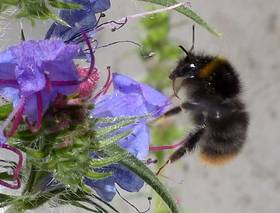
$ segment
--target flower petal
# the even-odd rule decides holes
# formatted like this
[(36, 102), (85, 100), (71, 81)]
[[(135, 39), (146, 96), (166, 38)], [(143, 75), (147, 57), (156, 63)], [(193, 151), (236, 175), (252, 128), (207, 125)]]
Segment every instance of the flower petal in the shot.
[(113, 76), (113, 83), (115, 90), (119, 91), (120, 93), (127, 94), (137, 94), (143, 98), (143, 103), (144, 103), (146, 107), (148, 112), (152, 114), (155, 117), (159, 117), (166, 109), (166, 105), (167, 107), (170, 103), (170, 102), (166, 96), (149, 86), (144, 84), (139, 83), (136, 81), (126, 76), (120, 74), (114, 73)]
[(140, 116), (147, 115), (148, 113), (145, 107), (142, 98), (138, 96), (140, 95), (134, 94), (128, 95), (114, 92), (112, 95), (108, 95), (104, 96), (101, 97), (96, 104), (95, 108), (92, 112), (92, 115), (96, 117), (111, 117), (136, 116)]
[(29, 58), (30, 59), (26, 59), (25, 63), (20, 65), (16, 67), (15, 72), (16, 78), (22, 93), (27, 96), (31, 94), (41, 90), (45, 87), (46, 81), (45, 77), (38, 67), (37, 67), (35, 62), (31, 59)]
[(144, 181), (140, 178), (134, 173), (123, 166), (119, 164), (115, 165), (114, 164), (115, 170), (113, 176), (117, 184), (123, 189), (129, 192), (138, 192), (144, 185)]
[(60, 17), (70, 25), (71, 27), (72, 28), (68, 27), (56, 23), (52, 24), (47, 33), (45, 38), (48, 39), (52, 37), (57, 37), (62, 39), (65, 41), (69, 40), (71, 38), (78, 33), (80, 33), (80, 29), (81, 27), (86, 28), (94, 28), (96, 24), (96, 19), (95, 14), (98, 13), (102, 12), (110, 8), (110, 0), (64, 0), (67, 2), (82, 4), (83, 8), (78, 10), (61, 10), (60, 13)]
[(119, 141), (118, 144), (123, 148), (127, 150), (138, 158), (138, 159), (143, 160), (148, 156), (149, 150), (149, 142), (150, 138), (149, 129), (144, 123), (140, 123), (133, 128), (133, 133), (132, 133), (127, 137)]
[(116, 193), (115, 182), (113, 176), (111, 176), (101, 180), (94, 180), (87, 178), (84, 179), (85, 184), (93, 188), (100, 197), (104, 200), (108, 202), (112, 200)]

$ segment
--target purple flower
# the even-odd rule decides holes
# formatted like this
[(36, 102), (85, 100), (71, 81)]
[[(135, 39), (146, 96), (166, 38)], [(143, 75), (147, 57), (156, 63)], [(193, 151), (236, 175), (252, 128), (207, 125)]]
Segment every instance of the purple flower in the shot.
[[(110, 95), (103, 96), (95, 103), (95, 108), (92, 112), (92, 117), (113, 117), (136, 116), (142, 116), (150, 114), (152, 117), (156, 118), (162, 115), (170, 103), (167, 97), (166, 97), (159, 92), (148, 86), (140, 83), (120, 74), (114, 73), (113, 78), (114, 92)], [(85, 179), (85, 183), (93, 188), (104, 200), (108, 201), (112, 200), (116, 192), (115, 183), (125, 190), (131, 192), (135, 192), (140, 190), (145, 182), (135, 174), (119, 164), (115, 164), (104, 168), (105, 172), (112, 171), (113, 175), (107, 178), (100, 180), (91, 180), (87, 178)], [(141, 160), (145, 159), (147, 157), (149, 149), (149, 139), (150, 135), (148, 126), (146, 124), (147, 118), (140, 120), (138, 123), (131, 126), (133, 132), (127, 137), (119, 141), (118, 144), (123, 148), (127, 150)]]
[(78, 10), (61, 10), (60, 13), (60, 17), (70, 25), (71, 27), (64, 26), (58, 23), (53, 23), (49, 29), (47, 33), (45, 38), (48, 39), (52, 37), (57, 37), (62, 39), (65, 41), (71, 40), (72, 37), (77, 34), (81, 32), (80, 28), (87, 29), (91, 29), (95, 27), (97, 21), (96, 18), (95, 14), (100, 13), (110, 8), (110, 0), (63, 0), (66, 2), (75, 3), (79, 4), (83, 6), (83, 8)]
[[(66, 45), (60, 40), (42, 40), (38, 41), (27, 41), (15, 46), (10, 47), (0, 54), (0, 95), (13, 103), (14, 107), (13, 116), (9, 116), (10, 120), (15, 116), (13, 123), (12, 131), (15, 131), (23, 114), (26, 116), (29, 122), (37, 122), (35, 127), (40, 128), (43, 113), (48, 107), (51, 101), (56, 97), (58, 93), (68, 95), (76, 91), (79, 85), (79, 77), (76, 71), (76, 67), (72, 59), (78, 55), (79, 47), (76, 45)], [(2, 124), (2, 130), (4, 130), (8, 123), (3, 128)]]

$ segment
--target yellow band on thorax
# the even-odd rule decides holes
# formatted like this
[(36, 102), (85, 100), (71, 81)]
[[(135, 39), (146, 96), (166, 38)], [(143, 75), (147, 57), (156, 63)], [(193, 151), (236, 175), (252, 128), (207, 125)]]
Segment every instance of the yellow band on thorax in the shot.
[(221, 63), (225, 62), (225, 59), (220, 57), (217, 57), (212, 60), (212, 61), (205, 65), (206, 66), (202, 68), (199, 73), (199, 78), (205, 78), (209, 77), (212, 73), (216, 71), (216, 69)]

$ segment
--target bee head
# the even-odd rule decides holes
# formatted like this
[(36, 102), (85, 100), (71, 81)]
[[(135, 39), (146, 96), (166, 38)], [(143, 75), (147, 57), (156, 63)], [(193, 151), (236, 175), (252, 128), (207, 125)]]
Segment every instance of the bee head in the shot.
[(202, 68), (203, 67), (211, 61), (211, 58), (207, 56), (192, 53), (192, 48), (188, 52), (184, 47), (180, 46), (179, 46), (184, 52), (186, 55), (178, 64), (176, 68), (174, 70), (169, 76), (169, 77), (173, 82), (173, 88), (175, 96), (181, 87), (183, 81), (186, 80), (201, 80), (200, 72)]

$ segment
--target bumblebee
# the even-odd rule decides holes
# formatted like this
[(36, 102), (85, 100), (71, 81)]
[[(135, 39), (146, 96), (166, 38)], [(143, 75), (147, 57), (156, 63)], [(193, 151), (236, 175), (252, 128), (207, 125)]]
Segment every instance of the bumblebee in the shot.
[(187, 54), (184, 58), (180, 60), (177, 66), (169, 77), (173, 82), (174, 95), (177, 96), (179, 89), (184, 88), (185, 92), (185, 99), (180, 106), (177, 106), (165, 113), (166, 117), (177, 113), (183, 110), (189, 111), (192, 120), (196, 127), (180, 144), (181, 145), (170, 157), (167, 163), (176, 161), (182, 157), (185, 153), (194, 151), (197, 146), (202, 159), (207, 162), (213, 164), (221, 164), (230, 160), (237, 155), (245, 143), (249, 121), (249, 115), (244, 104), (240, 99), (241, 89), (241, 85), (238, 74), (228, 60), (221, 57), (195, 53), (192, 51), (194, 46), (194, 28), (193, 31), (193, 45), (189, 52), (183, 46), (178, 46)]

